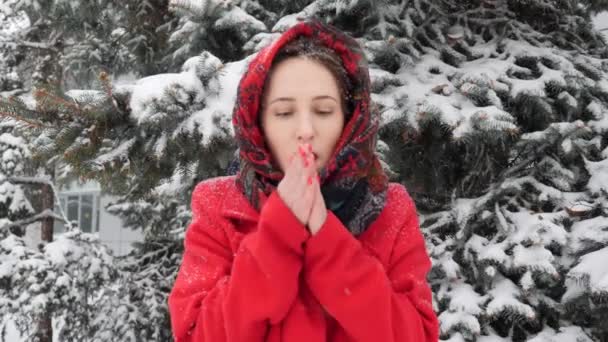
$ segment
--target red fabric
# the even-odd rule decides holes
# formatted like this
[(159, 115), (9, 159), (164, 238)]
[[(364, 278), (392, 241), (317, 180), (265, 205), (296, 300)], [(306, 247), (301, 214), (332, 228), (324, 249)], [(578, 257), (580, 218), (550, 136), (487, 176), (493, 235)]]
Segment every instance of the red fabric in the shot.
[(328, 211), (326, 221), (318, 233), (312, 236), (290, 211), (275, 191), (271, 194), (259, 215), (236, 187), (234, 175), (205, 180), (197, 185), (192, 196), (193, 219), (186, 232), (183, 260), (168, 300), (175, 342), (232, 341), (350, 341), (417, 342), (438, 340), (438, 322), (431, 303), (431, 291), (425, 279), (431, 265), (419, 227), (414, 203), (402, 185), (390, 182), (386, 206), (376, 221), (358, 239), (349, 233), (333, 213)]

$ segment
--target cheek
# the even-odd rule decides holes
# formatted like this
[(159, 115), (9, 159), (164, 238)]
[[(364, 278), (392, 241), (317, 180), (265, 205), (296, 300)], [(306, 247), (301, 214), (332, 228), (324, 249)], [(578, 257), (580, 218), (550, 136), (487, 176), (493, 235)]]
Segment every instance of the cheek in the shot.
[(343, 131), (343, 126), (341, 122), (331, 124), (327, 124), (323, 126), (323, 144), (326, 150), (325, 153), (328, 157), (331, 152), (332, 152), (341, 136)]
[(288, 140), (285, 134), (285, 130), (281, 130), (276, 128), (274, 129), (269, 129), (265, 136), (266, 144), (269, 149), (276, 164), (282, 168), (284, 167), (285, 159), (288, 154), (287, 148), (289, 147)]
[(333, 125), (330, 125), (331, 129), (331, 131), (330, 135), (333, 137), (334, 143), (338, 143), (337, 142), (341, 136), (344, 129), (345, 123), (343, 119), (339, 119), (341, 120), (336, 120)]

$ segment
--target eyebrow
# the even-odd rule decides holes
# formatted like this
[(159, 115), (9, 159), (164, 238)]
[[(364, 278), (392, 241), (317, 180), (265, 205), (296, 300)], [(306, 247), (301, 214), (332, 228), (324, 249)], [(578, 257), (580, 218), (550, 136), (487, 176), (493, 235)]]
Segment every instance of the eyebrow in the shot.
[[(282, 101), (295, 102), (295, 99), (290, 97), (280, 97), (273, 100), (269, 103), (269, 105), (275, 102)], [(328, 95), (321, 95), (313, 98), (313, 100), (328, 99), (334, 100), (337, 104), (338, 101), (333, 97)]]

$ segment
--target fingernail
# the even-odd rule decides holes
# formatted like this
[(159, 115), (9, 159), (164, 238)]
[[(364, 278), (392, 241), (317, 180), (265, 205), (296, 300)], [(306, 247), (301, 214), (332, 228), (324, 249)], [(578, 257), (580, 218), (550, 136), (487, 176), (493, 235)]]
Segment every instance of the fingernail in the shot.
[(305, 159), (304, 163), (305, 167), (308, 167), (309, 165), (309, 163), (307, 159)]
[(308, 151), (311, 152), (313, 151), (312, 146), (311, 144), (308, 144)]
[(308, 185), (310, 185), (312, 184), (312, 178), (310, 175), (308, 178), (308, 183), (307, 181)]

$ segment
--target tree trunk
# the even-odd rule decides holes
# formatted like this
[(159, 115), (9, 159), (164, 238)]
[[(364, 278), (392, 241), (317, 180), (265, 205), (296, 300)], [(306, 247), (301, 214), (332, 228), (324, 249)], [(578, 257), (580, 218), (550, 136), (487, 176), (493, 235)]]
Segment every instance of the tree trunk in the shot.
[[(35, 339), (40, 342), (52, 342), (53, 333), (51, 309), (48, 306), (44, 314), (39, 321), (38, 331)], [(45, 218), (41, 223), (41, 236), (42, 244), (47, 244), (53, 241), (53, 236), (54, 218)], [(41, 196), (42, 204), (42, 210), (50, 209), (54, 211), (54, 194), (51, 186), (46, 184), (42, 186)], [(51, 172), (51, 179), (54, 180), (54, 169)]]

